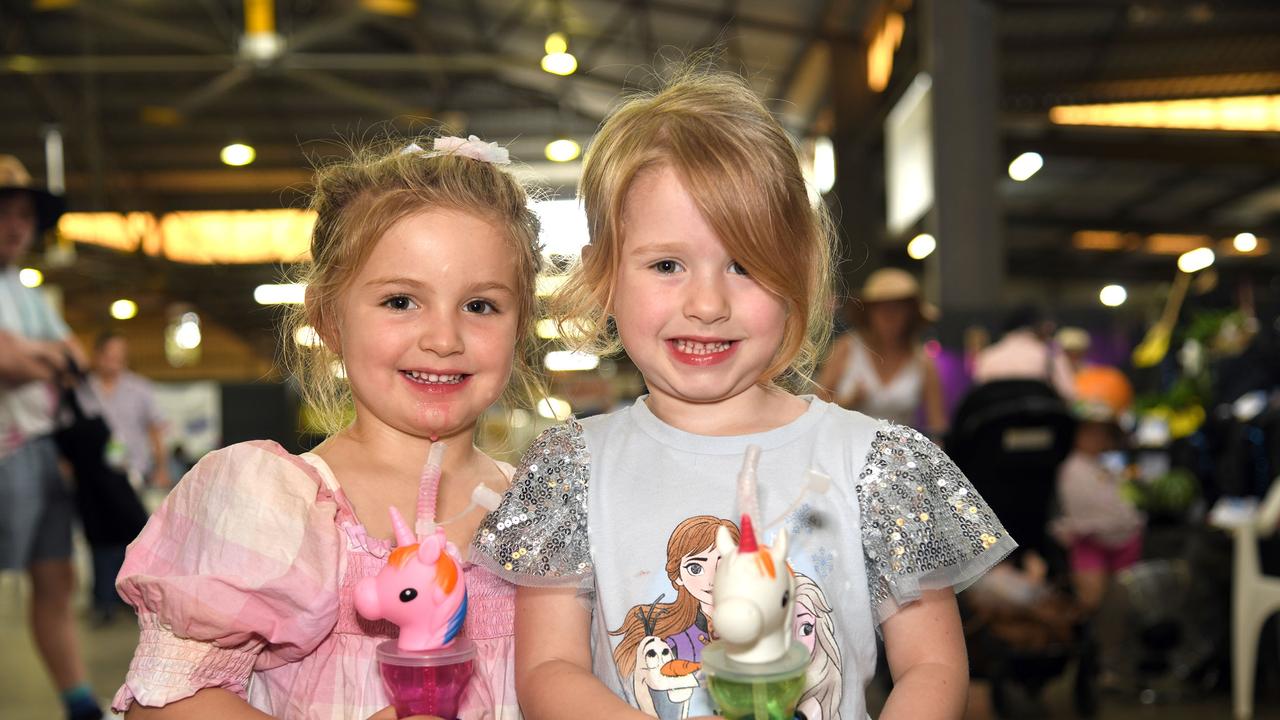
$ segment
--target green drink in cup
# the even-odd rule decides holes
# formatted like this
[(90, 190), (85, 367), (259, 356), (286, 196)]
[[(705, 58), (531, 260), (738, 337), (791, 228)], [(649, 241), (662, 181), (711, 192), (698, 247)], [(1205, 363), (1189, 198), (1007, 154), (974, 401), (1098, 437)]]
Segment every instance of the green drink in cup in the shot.
[(701, 662), (710, 694), (721, 715), (732, 720), (791, 720), (805, 685), (805, 672), (810, 658), (806, 646), (793, 640), (796, 582), (786, 558), (788, 537), (785, 529), (781, 530), (772, 546), (758, 544), (751, 518), (756, 511), (755, 475), (760, 449), (751, 445), (747, 451), (738, 485), (739, 505), (742, 509), (739, 542), (735, 543), (727, 527), (719, 527), (715, 544), (720, 555), (712, 591), (713, 600), (712, 623), (717, 639), (702, 651)]
[(809, 661), (809, 653), (802, 644), (793, 642), (782, 659), (771, 663), (741, 663), (728, 658), (725, 646), (716, 642), (704, 648), (702, 656), (702, 669), (707, 680), (708, 690), (721, 715), (729, 720), (792, 720), (800, 697), (805, 689), (805, 670)]

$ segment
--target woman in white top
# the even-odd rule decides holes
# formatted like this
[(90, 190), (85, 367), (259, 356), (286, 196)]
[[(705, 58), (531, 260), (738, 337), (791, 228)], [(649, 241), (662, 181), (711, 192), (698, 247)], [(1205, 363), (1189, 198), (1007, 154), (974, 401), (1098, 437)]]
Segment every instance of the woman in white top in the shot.
[(917, 426), (923, 417), (923, 432), (936, 436), (945, 430), (947, 423), (940, 378), (935, 363), (924, 353), (919, 337), (920, 330), (937, 316), (937, 310), (921, 298), (919, 284), (908, 272), (894, 268), (883, 268), (871, 274), (860, 293), (860, 306), (854, 306), (854, 329), (840, 337), (818, 375), (818, 396), (852, 410), (905, 425)]

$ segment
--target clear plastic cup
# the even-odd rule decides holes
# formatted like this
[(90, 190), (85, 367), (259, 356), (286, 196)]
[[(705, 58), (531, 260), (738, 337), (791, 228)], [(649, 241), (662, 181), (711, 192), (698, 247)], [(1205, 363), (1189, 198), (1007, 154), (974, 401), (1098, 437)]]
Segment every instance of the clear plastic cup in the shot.
[(378, 645), (376, 651), (384, 687), (398, 718), (414, 715), (434, 715), (448, 720), (457, 718), (460, 702), (473, 674), (476, 649), (473, 641), (461, 636), (443, 648), (424, 651), (402, 651), (395, 640), (388, 640)]
[(729, 720), (793, 720), (796, 707), (805, 685), (805, 673), (809, 660), (808, 649), (801, 644), (793, 642), (781, 660), (768, 663), (742, 663), (728, 658), (723, 643), (715, 642), (703, 649), (701, 659), (703, 672), (708, 680), (708, 690), (721, 715)]

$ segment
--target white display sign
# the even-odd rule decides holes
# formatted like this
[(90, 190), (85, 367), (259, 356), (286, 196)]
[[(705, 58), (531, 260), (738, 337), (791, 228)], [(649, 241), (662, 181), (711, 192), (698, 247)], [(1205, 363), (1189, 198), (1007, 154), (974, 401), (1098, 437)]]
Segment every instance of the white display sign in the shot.
[(885, 122), (887, 223), (890, 235), (897, 236), (906, 233), (931, 209), (934, 201), (934, 183), (932, 139), (931, 76), (922, 72), (915, 79), (888, 115)]

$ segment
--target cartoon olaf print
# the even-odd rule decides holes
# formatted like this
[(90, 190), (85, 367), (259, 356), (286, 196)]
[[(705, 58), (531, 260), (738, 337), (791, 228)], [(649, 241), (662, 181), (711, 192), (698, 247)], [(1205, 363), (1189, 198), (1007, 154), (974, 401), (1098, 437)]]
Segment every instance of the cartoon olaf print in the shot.
[(632, 677), (632, 691), (640, 710), (663, 720), (682, 720), (688, 716), (690, 700), (699, 684), (694, 675), (700, 664), (675, 658), (667, 642), (655, 635), (655, 619), (662, 614), (655, 608), (664, 596), (660, 596), (646, 608), (638, 607), (634, 609), (645, 629), (645, 635), (636, 647), (635, 666)]

